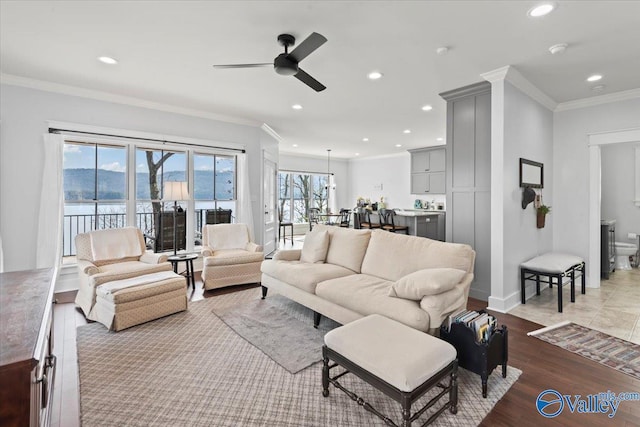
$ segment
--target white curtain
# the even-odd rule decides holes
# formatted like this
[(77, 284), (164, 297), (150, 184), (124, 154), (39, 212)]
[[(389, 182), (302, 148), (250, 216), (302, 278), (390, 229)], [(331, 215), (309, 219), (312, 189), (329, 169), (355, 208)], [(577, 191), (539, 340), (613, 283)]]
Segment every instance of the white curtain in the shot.
[(247, 157), (247, 153), (243, 153), (237, 156), (238, 172), (239, 184), (237, 189), (238, 195), (238, 207), (237, 222), (247, 224), (250, 235), (255, 240), (252, 206), (250, 193), (249, 172)]
[(36, 268), (57, 267), (61, 261), (62, 243), (63, 201), (63, 155), (64, 139), (61, 135), (53, 134), (43, 134), (44, 148), (44, 163), (42, 173), (42, 185), (38, 223), (38, 229), (36, 245)]

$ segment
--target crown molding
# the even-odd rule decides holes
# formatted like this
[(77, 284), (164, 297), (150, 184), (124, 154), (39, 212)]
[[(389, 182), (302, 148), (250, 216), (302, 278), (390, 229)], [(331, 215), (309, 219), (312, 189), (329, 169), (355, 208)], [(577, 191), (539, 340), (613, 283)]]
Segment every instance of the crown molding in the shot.
[(284, 139), (274, 130), (268, 125), (264, 122), (260, 127), (263, 131), (272, 137), (279, 143), (284, 143)]
[(638, 98), (640, 98), (640, 88), (628, 90), (608, 94), (569, 101), (558, 104), (555, 111), (564, 111), (583, 108), (627, 100)]
[(527, 79), (513, 66), (506, 66), (481, 74), (482, 77), (493, 84), (494, 83), (503, 80), (507, 81), (524, 93), (548, 109), (553, 111), (557, 108), (558, 103), (534, 85)]
[(100, 91), (72, 86), (46, 81), (8, 74), (4, 73), (0, 73), (0, 83), (67, 95), (132, 106), (173, 113), (189, 116), (254, 127), (260, 127), (261, 123), (256, 121), (243, 118), (213, 113), (207, 111), (187, 108), (126, 96)]
[(476, 95), (487, 92), (491, 91), (491, 85), (487, 82), (480, 82), (469, 85), (441, 93), (438, 95), (447, 101), (472, 95)]

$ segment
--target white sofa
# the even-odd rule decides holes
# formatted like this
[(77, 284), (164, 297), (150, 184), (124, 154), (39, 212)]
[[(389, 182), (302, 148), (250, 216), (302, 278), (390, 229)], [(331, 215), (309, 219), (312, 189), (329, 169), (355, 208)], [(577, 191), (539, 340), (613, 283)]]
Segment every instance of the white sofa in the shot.
[(303, 250), (282, 250), (277, 252), (271, 260), (266, 260), (261, 264), (263, 299), (267, 294), (267, 290), (271, 289), (313, 310), (316, 314), (314, 321), (316, 327), (321, 314), (344, 325), (368, 314), (380, 314), (422, 331), (433, 333), (451, 313), (466, 307), (469, 290), (473, 277), (475, 252), (469, 245), (442, 242), (420, 237), (402, 235), (380, 230), (358, 230), (318, 225), (307, 235)]

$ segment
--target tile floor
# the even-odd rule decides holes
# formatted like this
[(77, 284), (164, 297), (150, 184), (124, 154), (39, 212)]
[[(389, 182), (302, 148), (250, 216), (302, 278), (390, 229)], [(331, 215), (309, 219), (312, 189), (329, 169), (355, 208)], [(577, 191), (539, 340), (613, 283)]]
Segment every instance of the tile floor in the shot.
[(581, 295), (578, 283), (576, 289), (576, 303), (570, 303), (570, 286), (563, 286), (563, 313), (557, 313), (557, 288), (550, 289), (547, 285), (541, 285), (541, 295), (530, 297), (525, 305), (520, 305), (510, 311), (509, 314), (547, 326), (566, 320), (627, 340), (640, 344), (640, 268), (629, 271), (623, 271), (617, 270), (611, 275), (609, 280), (602, 280), (600, 288), (586, 288), (586, 295)]

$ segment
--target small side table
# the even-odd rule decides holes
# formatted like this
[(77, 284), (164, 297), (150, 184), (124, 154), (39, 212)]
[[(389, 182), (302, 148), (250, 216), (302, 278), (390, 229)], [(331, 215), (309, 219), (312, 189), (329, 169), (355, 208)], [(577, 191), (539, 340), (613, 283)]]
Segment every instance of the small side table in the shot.
[[(174, 272), (183, 275), (187, 281), (187, 287), (192, 286), (195, 291), (195, 280), (194, 275), (193, 260), (197, 259), (198, 255), (196, 254), (186, 254), (184, 255), (180, 255), (170, 256), (166, 259), (172, 264)], [(186, 265), (186, 270), (180, 273), (178, 273), (178, 264), (182, 261), (184, 261)]]

